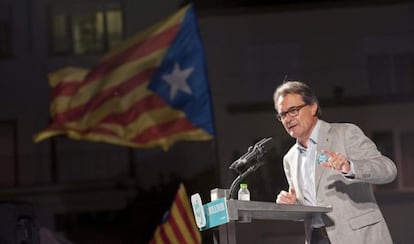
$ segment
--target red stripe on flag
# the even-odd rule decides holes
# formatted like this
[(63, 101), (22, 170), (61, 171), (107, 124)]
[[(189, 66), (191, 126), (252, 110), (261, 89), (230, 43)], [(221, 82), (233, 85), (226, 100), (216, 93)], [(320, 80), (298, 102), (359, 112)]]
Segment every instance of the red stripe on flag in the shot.
[(144, 112), (164, 107), (169, 105), (160, 97), (154, 94), (135, 102), (137, 103), (132, 104), (128, 110), (124, 112), (116, 114), (111, 114), (105, 117), (100, 123), (114, 123), (123, 126), (127, 125), (138, 118)]
[(85, 130), (79, 130), (75, 128), (67, 128), (63, 125), (54, 123), (48, 127), (48, 130), (62, 130), (75, 132), (80, 135), (86, 135), (90, 133), (100, 134), (104, 135), (108, 135), (112, 136), (119, 137), (114, 131), (109, 129), (100, 127), (96, 127)]
[[(166, 107), (167, 105), (161, 98), (156, 95), (151, 95), (141, 100), (136, 102), (135, 104), (131, 104), (131, 108), (123, 113), (115, 114), (111, 114), (106, 117), (102, 120), (95, 124), (93, 128), (88, 128), (84, 130), (80, 130), (72, 129), (80, 134), (87, 134), (91, 132), (104, 134), (111, 135), (115, 135), (115, 133), (108, 129), (99, 127), (100, 124), (116, 124), (120, 126), (126, 126), (140, 116), (143, 112), (159, 108)], [(52, 129), (64, 129), (64, 124), (55, 123), (48, 128)]]
[(139, 59), (146, 56), (155, 51), (169, 46), (172, 41), (175, 37), (178, 30), (179, 30), (180, 24), (178, 24), (154, 36), (137, 43), (116, 55), (117, 56), (112, 57), (106, 61), (100, 63), (91, 70), (87, 75), (81, 85), (85, 85), (102, 77), (111, 72), (116, 68), (128, 62)]
[(159, 226), (160, 230), (160, 236), (164, 244), (165, 243), (171, 243), (167, 234), (165, 230), (164, 231), (165, 224), (163, 224)]
[(117, 137), (119, 137), (120, 136), (116, 134), (115, 131), (105, 128), (99, 127), (95, 127), (90, 129), (89, 129), (83, 132), (79, 131), (79, 133), (84, 134), (88, 134), (92, 133), (96, 134), (109, 135)]
[(169, 46), (171, 42), (175, 37), (180, 25), (176, 25), (150, 38), (144, 40), (124, 50), (115, 56), (111, 58), (106, 61), (100, 63), (96, 66), (90, 71), (82, 82), (76, 82), (76, 84), (68, 82), (63, 83), (58, 85), (52, 92), (52, 96), (68, 96), (76, 94), (80, 87), (85, 85), (102, 77), (111, 72), (116, 68), (130, 61), (137, 60), (155, 51)]
[(180, 24), (178, 24), (169, 28), (162, 32), (154, 36), (148, 38), (142, 41), (137, 43), (118, 54), (105, 61), (99, 63), (86, 78), (86, 81), (90, 79), (94, 80), (107, 73), (108, 73), (108, 70), (111, 71), (116, 67), (133, 60), (139, 59), (146, 56), (151, 53), (159, 49), (164, 48), (170, 46), (171, 41), (175, 38), (180, 27)]
[(77, 81), (66, 81), (63, 83), (61, 83), (54, 87), (52, 91), (52, 97), (63, 96), (71, 96), (75, 94), (78, 90), (81, 84), (81, 82)]
[(194, 130), (199, 128), (195, 126), (191, 123), (185, 118), (179, 118), (179, 119), (164, 123), (161, 123), (149, 128), (145, 130), (140, 134), (131, 140), (133, 142), (140, 143), (144, 144), (149, 142), (150, 141), (165, 137), (171, 136), (173, 134), (180, 132), (184, 132)]
[[(174, 134), (194, 130), (198, 128), (195, 126), (185, 118), (180, 118), (175, 120), (163, 123), (155, 124), (151, 127), (145, 130), (134, 138), (129, 141), (131, 142), (144, 144), (157, 139), (170, 136)], [(109, 129), (105, 128), (99, 127), (100, 122), (93, 127), (83, 130), (69, 129), (83, 135), (91, 133), (114, 136), (119, 137), (115, 132)], [(48, 129), (67, 129), (64, 124), (54, 123)], [(127, 121), (122, 121), (122, 116), (118, 117), (120, 118), (115, 118), (119, 121), (111, 121), (113, 122), (117, 122), (117, 124), (122, 126), (128, 124)], [(110, 121), (105, 120), (106, 123)], [(158, 105), (157, 103), (154, 107)], [(113, 119), (114, 117), (111, 115)]]
[(86, 104), (76, 107), (64, 112), (56, 114), (53, 119), (55, 121), (58, 123), (65, 123), (71, 121), (77, 120), (84, 116), (88, 112), (92, 111), (101, 105), (106, 101), (112, 97), (117, 96), (122, 96), (133, 90), (136, 87), (150, 79), (155, 71), (155, 68), (149, 68), (137, 74), (129, 80), (125, 81), (117, 86), (97, 94), (89, 100)]
[(190, 209), (186, 210), (184, 206), (183, 201), (186, 200), (179, 197), (178, 197), (175, 202), (178, 210), (180, 213), (180, 215), (184, 221), (186, 226), (192, 237), (194, 241), (196, 241), (198, 240), (197, 235), (195, 232), (195, 227), (194, 223), (190, 222), (193, 221), (189, 219), (189, 212), (187, 211), (191, 211)]
[(86, 77), (85, 82), (87, 82), (90, 80), (95, 80), (103, 76), (107, 73), (112, 71), (116, 67), (120, 66), (130, 61), (139, 59), (159, 49), (164, 48), (169, 46), (172, 41), (175, 37), (181, 25), (179, 24), (169, 28), (162, 32), (154, 36), (137, 43), (104, 62), (99, 63)]
[[(169, 221), (169, 222), (176, 237), (180, 244), (184, 244), (187, 243), (183, 235), (180, 230), (176, 221), (176, 220), (172, 214), (171, 213), (171, 217)], [(178, 216), (181, 217), (183, 216)]]

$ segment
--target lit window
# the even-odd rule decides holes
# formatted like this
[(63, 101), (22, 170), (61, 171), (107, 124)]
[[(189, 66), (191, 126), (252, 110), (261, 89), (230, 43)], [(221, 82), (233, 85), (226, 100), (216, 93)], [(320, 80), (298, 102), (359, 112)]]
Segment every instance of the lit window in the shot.
[(123, 31), (122, 13), (121, 11), (117, 11), (113, 10), (115, 11), (107, 11), (106, 14), (107, 32), (109, 44), (110, 49), (117, 45), (122, 39), (123, 35), (122, 29)]
[(74, 50), (75, 54), (99, 53), (105, 50), (104, 45), (104, 29), (103, 12), (96, 12), (98, 13), (86, 14), (74, 15), (72, 18), (72, 29), (74, 44)]
[(58, 54), (61, 53), (67, 53), (70, 49), (70, 40), (68, 34), (68, 18), (64, 15), (55, 15), (57, 16), (53, 16), (52, 25), (52, 30), (53, 36), (52, 43), (53, 47), (52, 48), (54, 53)]
[(60, 5), (51, 8), (51, 55), (68, 55), (99, 54), (105, 52), (120, 42), (123, 36), (123, 17), (120, 4), (114, 3), (105, 3), (97, 4), (86, 3), (67, 6), (64, 7)]

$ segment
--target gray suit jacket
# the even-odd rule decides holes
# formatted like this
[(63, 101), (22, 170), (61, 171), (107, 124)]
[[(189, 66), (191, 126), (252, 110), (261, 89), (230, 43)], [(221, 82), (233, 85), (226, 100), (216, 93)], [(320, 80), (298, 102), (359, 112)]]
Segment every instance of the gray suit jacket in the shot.
[[(388, 158), (382, 155), (377, 149), (376, 145), (355, 125), (343, 123), (330, 123), (320, 120), (321, 124), (317, 144), (317, 158), (323, 149), (341, 153), (353, 164), (355, 176), (352, 180), (347, 178), (340, 172), (317, 165), (315, 169), (316, 202), (318, 206), (332, 206), (332, 211), (322, 216), (330, 239), (332, 244), (365, 244), (369, 243), (382, 244), (391, 244), (392, 240), (388, 228), (375, 199), (371, 184), (383, 184), (391, 182), (396, 178), (397, 172), (395, 164)], [(304, 203), (302, 191), (298, 183), (298, 150), (295, 144), (284, 157), (284, 169), (289, 185), (295, 188), (299, 205)], [(311, 225), (310, 221), (305, 221), (305, 243), (310, 243)]]

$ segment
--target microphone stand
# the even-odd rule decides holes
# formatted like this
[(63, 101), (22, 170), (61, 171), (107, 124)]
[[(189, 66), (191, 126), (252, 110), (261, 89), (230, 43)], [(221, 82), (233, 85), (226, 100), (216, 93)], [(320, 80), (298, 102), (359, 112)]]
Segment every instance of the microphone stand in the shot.
[(258, 162), (252, 165), (247, 169), (243, 172), (240, 172), (238, 169), (237, 171), (239, 174), (233, 181), (230, 187), (229, 192), (229, 199), (235, 199), (234, 197), (234, 193), (237, 185), (245, 178), (251, 173), (257, 169), (264, 164), (264, 161), (262, 160), (262, 156), (260, 156), (256, 158), (257, 161)]

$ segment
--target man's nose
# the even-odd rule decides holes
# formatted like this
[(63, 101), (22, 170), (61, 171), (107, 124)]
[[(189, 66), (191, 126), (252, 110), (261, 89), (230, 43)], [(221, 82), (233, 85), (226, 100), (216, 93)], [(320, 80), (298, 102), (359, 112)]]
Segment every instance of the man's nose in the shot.
[(297, 116), (293, 116), (289, 113), (285, 114), (285, 119), (284, 117), (285, 121), (291, 122), (290, 121), (296, 117)]
[(284, 124), (287, 125), (292, 121), (293, 117), (287, 114), (286, 114), (283, 120)]

